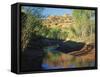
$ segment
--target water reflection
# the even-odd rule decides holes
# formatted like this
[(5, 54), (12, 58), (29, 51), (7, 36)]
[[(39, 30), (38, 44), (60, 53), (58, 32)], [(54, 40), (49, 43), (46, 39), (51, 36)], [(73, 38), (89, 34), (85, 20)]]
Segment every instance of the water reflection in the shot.
[[(45, 53), (45, 57), (43, 61), (42, 68), (45, 69), (55, 69), (66, 68), (70, 68), (85, 67), (91, 67), (95, 66), (95, 59), (93, 59), (87, 58), (88, 55), (80, 57), (81, 56), (76, 57), (78, 56), (69, 55), (71, 54), (66, 54), (56, 50), (57, 47), (59, 47), (59, 45), (54, 45), (56, 46), (49, 46), (44, 48)], [(91, 56), (92, 55), (93, 56), (96, 54), (92, 53), (94, 54), (88, 54)]]

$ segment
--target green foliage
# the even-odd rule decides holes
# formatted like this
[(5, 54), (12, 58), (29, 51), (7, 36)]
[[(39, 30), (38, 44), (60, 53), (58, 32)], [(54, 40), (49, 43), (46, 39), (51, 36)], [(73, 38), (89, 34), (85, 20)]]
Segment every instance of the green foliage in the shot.
[(58, 37), (59, 32), (60, 34), (60, 30), (57, 28), (52, 28), (54, 29), (50, 29), (48, 33), (48, 38), (52, 38), (57, 39)]
[(22, 36), (21, 34), (21, 42), (22, 44), (21, 45), (23, 51), (27, 46), (29, 42), (29, 41), (32, 37), (32, 35), (35, 35), (37, 31), (41, 28), (42, 24), (41, 26), (41, 20), (40, 20), (42, 16), (41, 13), (43, 9), (39, 8), (23, 7), (22, 6), (21, 13), (21, 18), (22, 16), (21, 21), (22, 27), (21, 25), (22, 29), (21, 27), (22, 30), (21, 31)]
[(75, 23), (71, 29), (71, 30), (73, 34), (74, 37), (74, 35), (77, 36), (77, 39), (83, 41), (81, 40), (86, 41), (87, 38), (90, 37), (88, 40), (89, 43), (89, 41), (92, 42), (94, 41), (90, 41), (91, 37), (91, 36), (95, 34), (95, 22), (94, 11), (90, 10), (75, 10), (77, 9), (73, 10), (73, 17), (75, 21)]

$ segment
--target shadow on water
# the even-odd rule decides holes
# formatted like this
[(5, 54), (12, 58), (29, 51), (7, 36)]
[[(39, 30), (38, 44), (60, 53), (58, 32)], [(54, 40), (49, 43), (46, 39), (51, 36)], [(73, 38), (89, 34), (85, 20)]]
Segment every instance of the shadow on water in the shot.
[(41, 66), (43, 62), (44, 56), (45, 55), (44, 52), (45, 54), (44, 49), (45, 47), (54, 46), (55, 46), (54, 50), (57, 51), (67, 53), (74, 51), (79, 50), (86, 44), (84, 43), (79, 42), (71, 41), (72, 40), (64, 42), (64, 40), (56, 39), (52, 39), (46, 38), (39, 36), (35, 36), (37, 35), (33, 36), (33, 37), (30, 41), (26, 49), (22, 52), (21, 53), (21, 71), (37, 70), (42, 70), (42, 66)]

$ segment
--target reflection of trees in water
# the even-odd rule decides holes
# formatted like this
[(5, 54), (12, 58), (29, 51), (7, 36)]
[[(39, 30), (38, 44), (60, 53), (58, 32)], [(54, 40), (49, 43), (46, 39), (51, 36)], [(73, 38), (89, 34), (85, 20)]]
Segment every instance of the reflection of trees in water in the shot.
[[(91, 46), (91, 50), (87, 44), (88, 48), (85, 46), (80, 50), (79, 51), (75, 51), (67, 53), (64, 53), (59, 51), (57, 52), (57, 50), (55, 50), (56, 52), (54, 53), (54, 50), (50, 50), (49, 51), (49, 46), (48, 49), (47, 52), (48, 50), (46, 57), (44, 58), (43, 67), (45, 69), (47, 69), (50, 68), (48, 69), (52, 68), (51, 69), (56, 67), (56, 68), (60, 69), (58, 68), (70, 68), (85, 67), (90, 67), (95, 66), (95, 50), (93, 49), (95, 49), (92, 45), (93, 44), (90, 44)], [(82, 53), (76, 56), (75, 54), (80, 53), (78, 52)], [(44, 66), (46, 63), (46, 67)], [(87, 51), (87, 52), (84, 51), (88, 50)], [(67, 50), (65, 51), (67, 52)]]

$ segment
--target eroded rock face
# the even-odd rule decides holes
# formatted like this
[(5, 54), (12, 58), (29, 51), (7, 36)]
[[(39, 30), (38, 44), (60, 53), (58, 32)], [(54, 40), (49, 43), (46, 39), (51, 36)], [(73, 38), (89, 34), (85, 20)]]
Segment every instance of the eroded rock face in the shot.
[(72, 16), (65, 14), (61, 16), (49, 16), (45, 19), (43, 20), (43, 24), (48, 27), (52, 28), (55, 27), (66, 28), (72, 25), (74, 21), (72, 17)]

